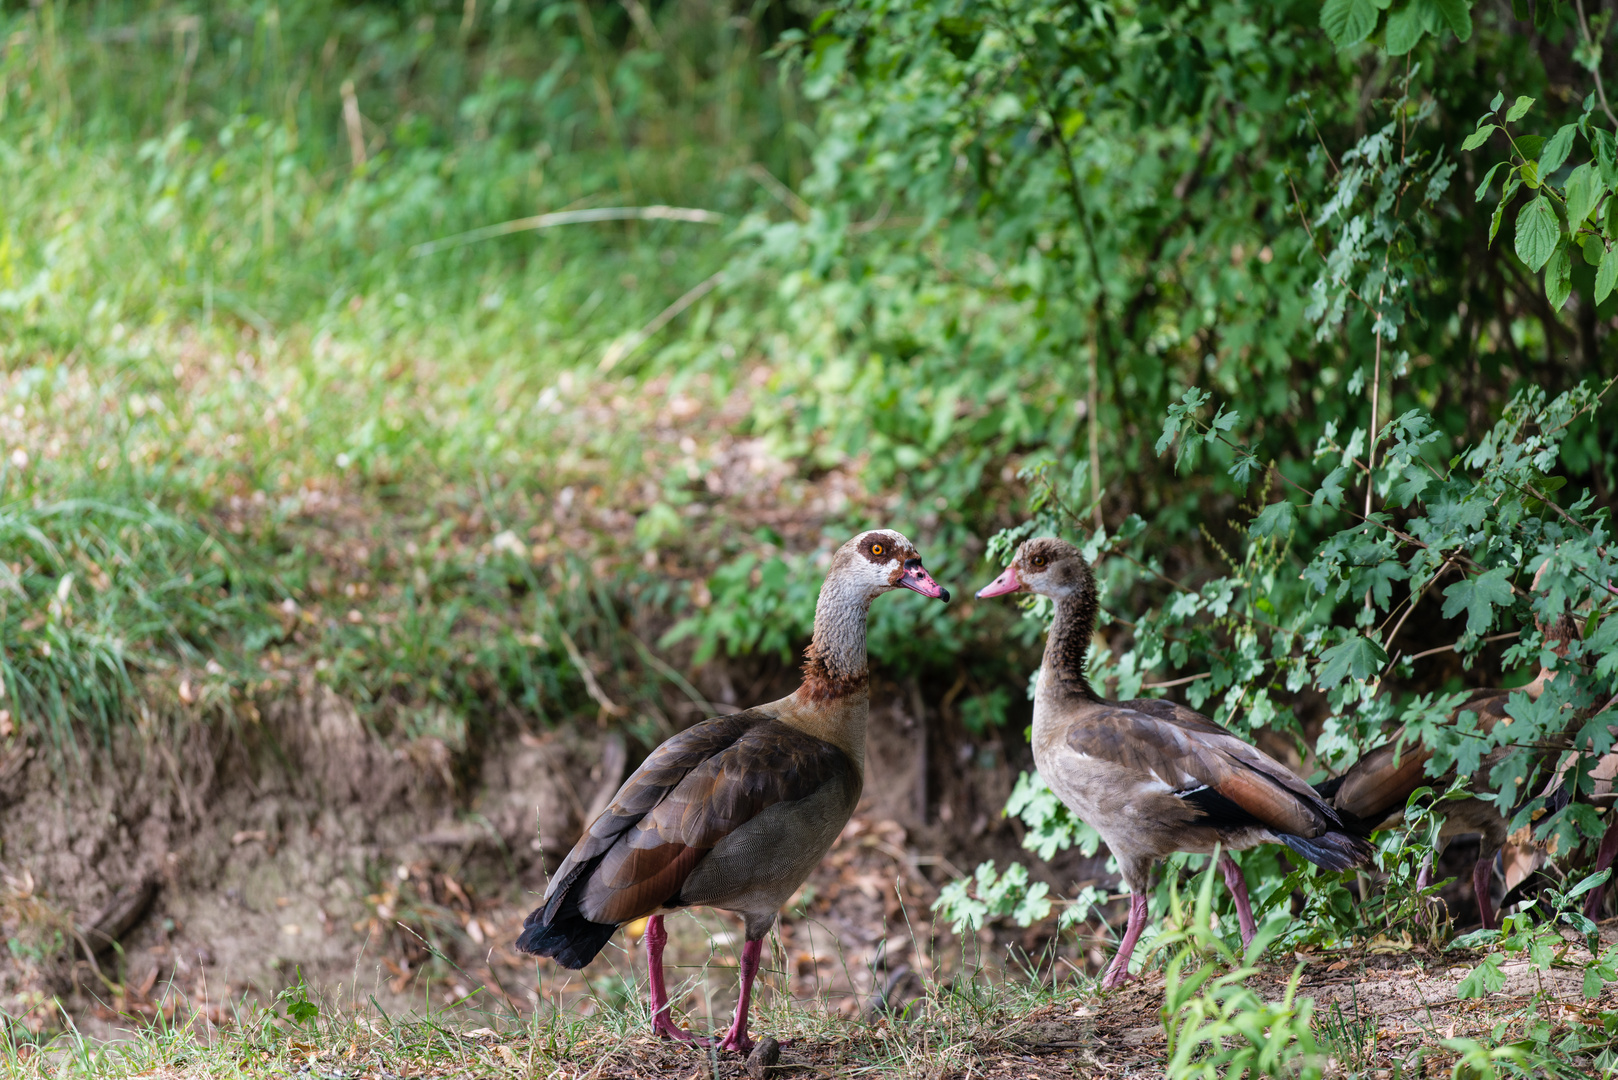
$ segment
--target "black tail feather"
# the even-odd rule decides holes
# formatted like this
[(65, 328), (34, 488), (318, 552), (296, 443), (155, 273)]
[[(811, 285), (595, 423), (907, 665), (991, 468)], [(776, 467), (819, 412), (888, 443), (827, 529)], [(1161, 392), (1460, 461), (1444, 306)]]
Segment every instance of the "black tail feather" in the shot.
[(1364, 840), (1343, 832), (1331, 831), (1314, 838), (1309, 838), (1288, 834), (1281, 834), (1278, 838), (1296, 853), (1316, 865), (1329, 870), (1344, 871), (1369, 862), (1375, 849)]
[[(515, 944), (517, 950), (526, 954), (553, 958), (564, 967), (575, 970), (582, 969), (602, 950), (618, 928), (617, 924), (594, 922), (585, 917), (579, 906), (579, 887), (589, 874), (576, 872), (560, 884), (561, 896), (536, 909), (525, 919), (524, 927)], [(594, 869), (592, 865), (579, 870)]]
[(1313, 785), (1314, 790), (1323, 800), (1330, 803), (1342, 784), (1346, 774), (1332, 777)]

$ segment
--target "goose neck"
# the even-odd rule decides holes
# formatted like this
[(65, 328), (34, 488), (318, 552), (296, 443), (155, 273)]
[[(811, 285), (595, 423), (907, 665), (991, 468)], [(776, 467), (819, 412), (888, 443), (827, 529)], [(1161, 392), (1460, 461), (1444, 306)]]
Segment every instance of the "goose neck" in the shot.
[(1060, 697), (1099, 700), (1088, 680), (1086, 667), (1087, 655), (1093, 634), (1097, 612), (1093, 579), (1087, 579), (1081, 589), (1055, 598), (1055, 615), (1048, 636), (1042, 664), (1039, 691)]
[(864, 586), (832, 578), (827, 579), (817, 602), (813, 639), (806, 653), (803, 690), (811, 700), (841, 697), (866, 690), (868, 678), (867, 657), (867, 615), (873, 597)]

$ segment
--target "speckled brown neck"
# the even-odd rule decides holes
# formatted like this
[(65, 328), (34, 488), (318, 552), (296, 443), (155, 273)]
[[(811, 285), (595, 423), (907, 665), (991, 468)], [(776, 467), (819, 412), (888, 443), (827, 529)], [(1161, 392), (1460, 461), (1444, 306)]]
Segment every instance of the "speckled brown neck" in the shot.
[(1054, 693), (1094, 701), (1100, 700), (1089, 683), (1086, 672), (1086, 662), (1097, 615), (1097, 604), (1093, 574), (1087, 563), (1079, 562), (1078, 587), (1066, 594), (1055, 598), (1055, 615), (1049, 633), (1042, 663), (1043, 667), (1042, 678)]

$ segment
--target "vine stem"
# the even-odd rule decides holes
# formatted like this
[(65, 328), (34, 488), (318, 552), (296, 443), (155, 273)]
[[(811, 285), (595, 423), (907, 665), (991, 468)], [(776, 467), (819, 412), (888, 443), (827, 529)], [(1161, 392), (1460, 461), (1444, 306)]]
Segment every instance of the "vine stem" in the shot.
[[(1618, 115), (1615, 115), (1609, 104), (1605, 93), (1603, 81), (1599, 71), (1599, 60), (1591, 69), (1600, 102), (1605, 113), (1614, 124), (1618, 126)], [(1585, 13), (1583, 0), (1576, 0), (1576, 8), (1578, 16), (1581, 34), (1586, 44), (1593, 44), (1588, 22)]]
[(1009, 14), (1002, 4), (999, 10), (1008, 32), (1030, 73), (1053, 138), (1061, 152), (1067, 180), (1066, 188), (1082, 238), (1093, 283), (1092, 316), (1092, 344), (1088, 355), (1086, 400), (1094, 526), (1099, 530), (1104, 524), (1101, 507), (1101, 473), (1099, 461), (1099, 408), (1098, 375), (1102, 350), (1106, 347), (1108, 367), (1115, 367), (1106, 313), (1106, 289), (1087, 206), (1081, 187), (1076, 156), (1057, 109), (1053, 89), (1048, 85), (1036, 60), (1030, 55), (1022, 36), (1011, 27)]

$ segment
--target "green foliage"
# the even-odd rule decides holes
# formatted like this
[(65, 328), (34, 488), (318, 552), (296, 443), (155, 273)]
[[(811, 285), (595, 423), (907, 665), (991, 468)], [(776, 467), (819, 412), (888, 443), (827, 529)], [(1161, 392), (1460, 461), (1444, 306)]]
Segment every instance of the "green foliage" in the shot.
[[(659, 12), (520, 1), (490, 5), (214, 4), (190, 16), (131, 3), (6, 7), (0, 18), (0, 352), (0, 731), (66, 748), (77, 729), (100, 741), (147, 703), (166, 713), (251, 716), (252, 702), (305, 669), (362, 707), (376, 728), (432, 738), (458, 729), (468, 749), (514, 718), (543, 723), (596, 707), (579, 672), (584, 655), (635, 668), (621, 606), (666, 603), (668, 589), (630, 560), (702, 541), (675, 513), (692, 500), (647, 457), (656, 410), (599, 369), (607, 351), (721, 266), (728, 254), (723, 227), (668, 219), (474, 231), (560, 208), (675, 204), (732, 222), (770, 195), (744, 167), (752, 164), (796, 182), (802, 166), (797, 92), (759, 54), (768, 25), (705, 3)], [(721, 400), (736, 378), (707, 329), (726, 325), (709, 303), (691, 311)], [(605, 483), (614, 512), (638, 513), (635, 535), (599, 526)], [(617, 375), (639, 377), (657, 347), (619, 358)], [(615, 400), (613, 423), (585, 414)]]
[(973, 878), (953, 880), (943, 888), (933, 906), (943, 917), (951, 920), (957, 933), (978, 930), (990, 919), (1009, 917), (1020, 926), (1027, 927), (1049, 915), (1052, 904), (1046, 897), (1049, 886), (1042, 882), (1030, 885), (1026, 868), (1020, 864), (1012, 863), (1003, 874), (997, 872), (993, 861), (985, 861), (978, 866)]
[(296, 983), (283, 989), (277, 994), (276, 1001), (284, 1006), (286, 1018), (299, 1027), (308, 1026), (313, 1027), (319, 1015), (319, 1007), (308, 998), (308, 991), (299, 970)]
[(1004, 809), (1004, 814), (1018, 816), (1027, 828), (1023, 842), (1025, 847), (1048, 861), (1059, 849), (1077, 847), (1084, 855), (1093, 855), (1100, 845), (1100, 836), (1093, 828), (1073, 817), (1037, 775), (1022, 772)]
[(1384, 51), (1391, 56), (1401, 56), (1410, 52), (1426, 34), (1442, 35), (1448, 32), (1464, 43), (1472, 36), (1471, 0), (1404, 0), (1396, 4), (1388, 0), (1325, 0), (1321, 8), (1320, 24), (1334, 44), (1342, 48), (1358, 44), (1368, 38), (1377, 30), (1383, 11), (1388, 12), (1382, 26)]
[[(1182, 927), (1153, 941), (1155, 951), (1174, 949), (1166, 964), (1162, 1015), (1168, 1046), (1164, 1072), (1169, 1078), (1215, 1078), (1227, 1075), (1258, 1077), (1321, 1077), (1325, 1062), (1313, 1030), (1314, 1001), (1296, 996), (1304, 965), (1296, 966), (1281, 1001), (1267, 1002), (1245, 984), (1259, 969), (1246, 965), (1209, 927), (1217, 870), (1212, 862), (1199, 879), (1192, 909), (1188, 915), (1176, 894), (1171, 907), (1173, 921)], [(1254, 955), (1261, 951), (1273, 931), (1266, 926), (1254, 942)]]

